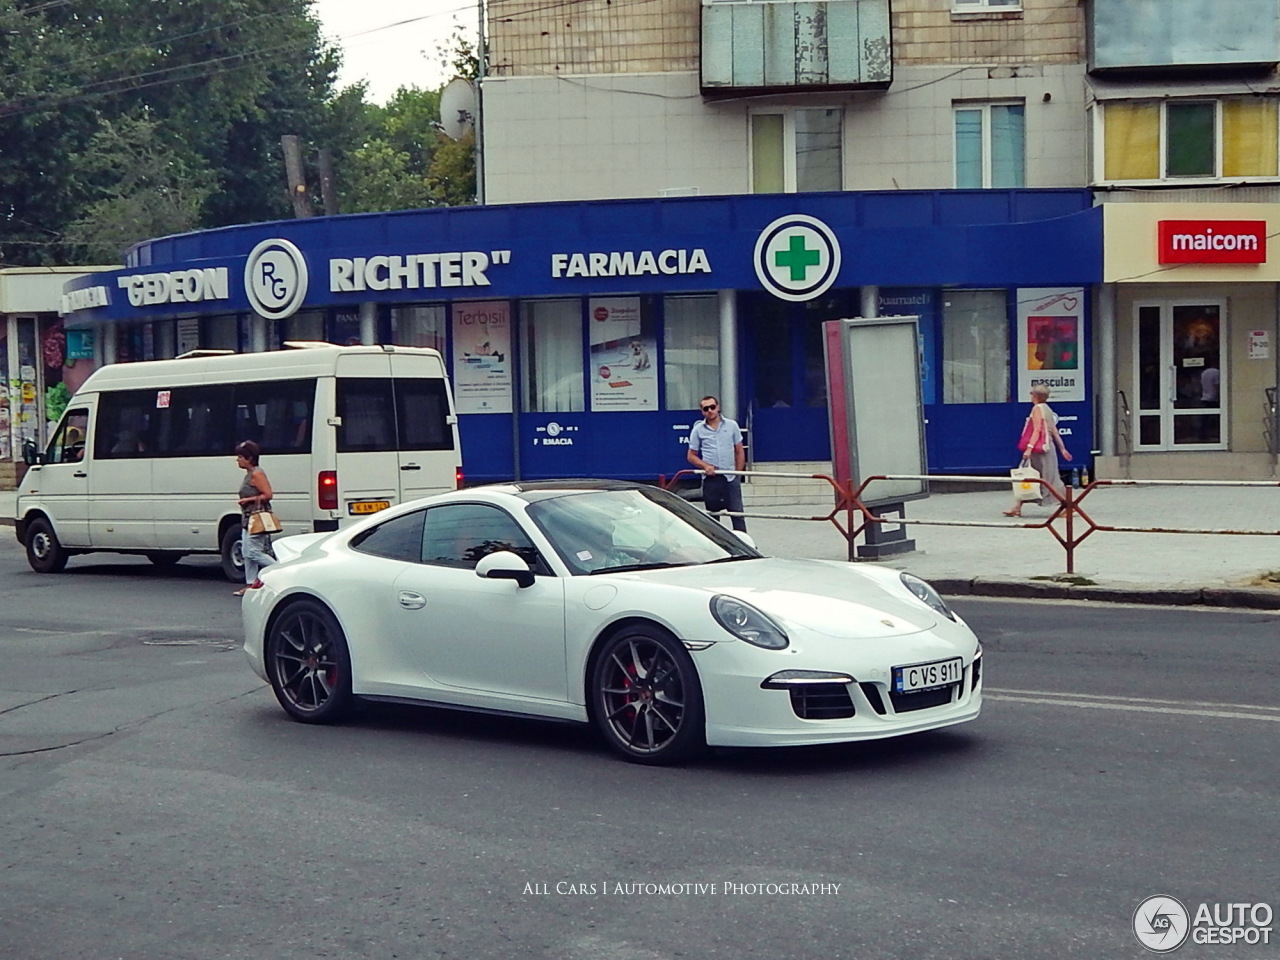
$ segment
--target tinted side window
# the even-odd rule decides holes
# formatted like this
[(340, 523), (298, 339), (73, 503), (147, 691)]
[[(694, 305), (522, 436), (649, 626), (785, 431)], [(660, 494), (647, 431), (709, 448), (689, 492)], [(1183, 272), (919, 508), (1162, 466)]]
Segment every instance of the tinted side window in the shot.
[(438, 378), (395, 378), (394, 383), (397, 417), (399, 449), (403, 451), (453, 450), (453, 433), (448, 421), (449, 413), (445, 382)]
[(481, 558), (493, 552), (507, 550), (514, 552), (535, 570), (540, 570), (538, 551), (513, 518), (501, 509), (483, 504), (454, 504), (428, 509), (422, 555), (424, 563), (473, 569)]
[(423, 541), (424, 511), (417, 511), (410, 514), (392, 519), (363, 533), (353, 540), (351, 545), (353, 549), (376, 556), (416, 563), (420, 561)]
[(341, 425), (337, 429), (337, 451), (345, 452), (396, 451), (395, 413), (391, 380), (387, 378), (338, 378), (336, 382), (337, 415), (341, 418)]
[(234, 446), (232, 410), (232, 387), (227, 385), (178, 388), (169, 391), (168, 406), (155, 410), (157, 426), (154, 432), (156, 443), (156, 453), (162, 456), (225, 456)]
[(242, 383), (234, 387), (234, 441), (253, 440), (261, 446), (263, 455), (310, 452), (316, 380), (304, 380)]
[(99, 460), (149, 457), (154, 446), (150, 436), (153, 416), (156, 410), (156, 396), (154, 391), (126, 391), (106, 393), (100, 396), (94, 442), (94, 457)]

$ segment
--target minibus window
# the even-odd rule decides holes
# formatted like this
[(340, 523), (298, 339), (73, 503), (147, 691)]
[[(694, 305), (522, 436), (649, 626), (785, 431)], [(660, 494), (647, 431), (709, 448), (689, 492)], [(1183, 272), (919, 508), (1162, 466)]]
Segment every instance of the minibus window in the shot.
[(342, 422), (337, 431), (337, 452), (396, 451), (395, 418), (391, 380), (386, 378), (340, 378), (336, 379), (337, 411)]
[(156, 408), (155, 391), (122, 391), (101, 394), (93, 443), (95, 460), (139, 458), (149, 456), (154, 443), (150, 440), (151, 416)]
[(303, 380), (251, 382), (235, 385), (235, 441), (252, 440), (259, 444), (264, 455), (308, 452), (310, 448), (316, 383), (314, 379)]
[(448, 405), (445, 381), (438, 378), (394, 378), (399, 449), (403, 451), (436, 451), (453, 449), (453, 432), (448, 421)]

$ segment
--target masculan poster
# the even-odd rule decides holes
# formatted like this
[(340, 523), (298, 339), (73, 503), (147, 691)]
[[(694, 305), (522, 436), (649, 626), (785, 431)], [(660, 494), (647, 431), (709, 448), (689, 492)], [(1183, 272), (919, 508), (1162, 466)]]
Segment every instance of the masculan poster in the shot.
[(513, 413), (513, 391), (511, 345), (511, 314), (509, 301), (461, 302), (452, 305), (453, 379), (456, 409), (460, 413)]
[(593, 411), (612, 410), (654, 410), (658, 408), (657, 355), (656, 335), (642, 323), (640, 297), (590, 299), (588, 305), (588, 317), (591, 358), (591, 407)]
[(1017, 402), (1023, 402), (1033, 386), (1047, 386), (1050, 391), (1050, 402), (1078, 402), (1086, 400), (1082, 354), (1084, 349), (1084, 288), (1019, 288), (1018, 293), (1018, 338), (1017, 343), (1018, 383)]

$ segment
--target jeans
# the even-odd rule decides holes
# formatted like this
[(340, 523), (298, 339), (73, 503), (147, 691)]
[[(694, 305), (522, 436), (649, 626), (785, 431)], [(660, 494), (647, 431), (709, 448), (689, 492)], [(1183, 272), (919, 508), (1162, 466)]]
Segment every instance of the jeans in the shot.
[(251, 584), (256, 580), (261, 569), (276, 562), (270, 547), (270, 535), (265, 533), (259, 534), (249, 534), (247, 527), (242, 530), (242, 552), (244, 567), (245, 584)]
[[(714, 513), (724, 509), (733, 513), (741, 513), (743, 509), (742, 482), (741, 478), (730, 479), (719, 475), (712, 475), (703, 479), (703, 488), (704, 504), (707, 510)], [(730, 518), (733, 530), (747, 532), (745, 517), (734, 516)]]

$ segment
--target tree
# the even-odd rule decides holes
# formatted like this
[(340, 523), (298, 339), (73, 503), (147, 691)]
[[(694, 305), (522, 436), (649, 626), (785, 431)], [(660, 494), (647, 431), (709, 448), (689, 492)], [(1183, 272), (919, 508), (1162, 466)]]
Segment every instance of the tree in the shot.
[[(338, 57), (322, 40), (307, 0), (185, 0), (163, 4), (145, 0), (98, 0), (92, 5), (0, 0), (0, 256), (17, 263), (63, 262), (76, 253), (66, 232), (76, 222), (75, 240), (82, 242), (91, 206), (112, 198), (118, 214), (130, 188), (126, 172), (112, 173), (100, 163), (75, 163), (71, 159), (107, 150), (111, 136), (128, 136), (126, 117), (153, 123), (171, 156), (170, 173), (194, 178), (182, 204), (201, 197), (195, 226), (204, 227), (287, 216), (288, 202), (279, 156), (281, 134), (328, 129)], [(143, 210), (159, 216), (154, 195), (138, 198)], [(150, 190), (136, 177), (132, 186)], [(149, 236), (140, 229), (134, 240)]]

